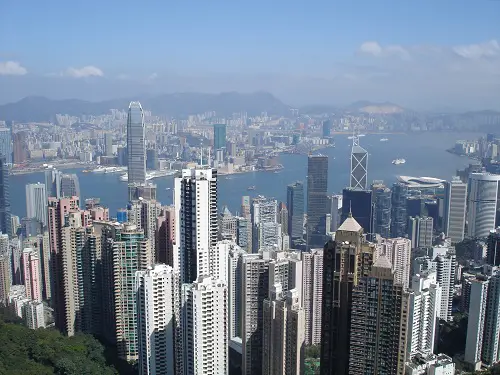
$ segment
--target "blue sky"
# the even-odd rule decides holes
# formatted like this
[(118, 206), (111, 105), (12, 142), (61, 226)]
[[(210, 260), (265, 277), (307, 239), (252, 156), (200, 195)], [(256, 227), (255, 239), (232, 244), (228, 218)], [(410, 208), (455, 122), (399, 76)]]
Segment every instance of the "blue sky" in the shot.
[(387, 1), (260, 1), (149, 1), (141, 2), (106, 0), (69, 1), (51, 0), (46, 2), (5, 0), (0, 3), (0, 102), (18, 99), (23, 96), (37, 94), (53, 97), (78, 97), (95, 100), (133, 94), (181, 91), (201, 91), (216, 92), (230, 90), (247, 91), (266, 90), (293, 104), (325, 103), (338, 104), (358, 99), (402, 101), (407, 106), (424, 107), (434, 104), (445, 106), (491, 107), (500, 104), (500, 1), (441, 0)]

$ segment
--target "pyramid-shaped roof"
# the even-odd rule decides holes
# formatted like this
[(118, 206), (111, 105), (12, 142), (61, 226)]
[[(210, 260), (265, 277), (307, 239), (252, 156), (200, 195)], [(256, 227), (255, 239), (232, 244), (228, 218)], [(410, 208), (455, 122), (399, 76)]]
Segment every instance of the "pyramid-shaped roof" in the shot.
[(362, 229), (361, 225), (353, 218), (351, 214), (348, 215), (348, 216), (338, 229), (339, 230), (341, 231), (358, 232)]

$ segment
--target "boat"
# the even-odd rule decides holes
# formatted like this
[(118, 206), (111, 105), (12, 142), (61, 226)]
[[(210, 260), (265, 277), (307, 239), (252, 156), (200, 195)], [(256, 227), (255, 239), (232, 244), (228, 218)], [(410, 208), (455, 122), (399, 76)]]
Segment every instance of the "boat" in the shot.
[(351, 139), (350, 140), (354, 139), (354, 136), (348, 136), (347, 139)]
[(119, 177), (120, 181), (122, 181), (127, 182), (128, 180), (128, 173), (126, 173), (124, 174)]
[(254, 186), (250, 186), (246, 189), (250, 191), (256, 190), (256, 187)]
[(380, 140), (381, 142), (385, 142), (389, 140), (388, 138), (381, 138)]
[(168, 187), (164, 190), (170, 191), (168, 190), (170, 190), (172, 189)]
[(359, 134), (358, 137), (364, 137), (367, 135), (363, 134)]
[(91, 172), (96, 173), (104, 173), (106, 172), (106, 168), (100, 167), (99, 167), (95, 169)]
[(393, 164), (397, 165), (406, 163), (406, 160), (401, 158), (399, 159), (400, 158), (393, 160), (392, 163)]

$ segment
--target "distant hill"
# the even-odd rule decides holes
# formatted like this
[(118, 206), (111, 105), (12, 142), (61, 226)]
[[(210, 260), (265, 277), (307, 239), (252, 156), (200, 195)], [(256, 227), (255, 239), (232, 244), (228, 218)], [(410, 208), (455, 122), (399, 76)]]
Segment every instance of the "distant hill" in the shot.
[(165, 115), (175, 117), (182, 117), (192, 114), (214, 111), (220, 116), (227, 116), (237, 112), (246, 112), (250, 115), (257, 115), (263, 112), (276, 115), (289, 114), (289, 107), (271, 94), (266, 92), (259, 92), (246, 94), (234, 92), (228, 92), (219, 94), (187, 93), (166, 94), (157, 96), (118, 99), (99, 102), (93, 102), (75, 99), (55, 100), (37, 96), (26, 97), (18, 102), (0, 105), (0, 119), (24, 122), (41, 122), (53, 120), (56, 114), (65, 114), (77, 116), (92, 114), (96, 115), (108, 113), (111, 108), (126, 109), (130, 101), (139, 100), (144, 108), (151, 111), (156, 115)]

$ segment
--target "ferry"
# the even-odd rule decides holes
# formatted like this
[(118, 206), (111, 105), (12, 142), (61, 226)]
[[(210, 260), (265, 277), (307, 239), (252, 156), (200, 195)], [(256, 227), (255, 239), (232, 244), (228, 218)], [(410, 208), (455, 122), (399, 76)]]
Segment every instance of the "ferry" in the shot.
[(359, 134), (358, 137), (364, 137), (367, 135), (363, 134)]
[(250, 186), (246, 189), (249, 191), (257, 190), (256, 189), (256, 187), (254, 186)]
[(381, 138), (380, 141), (382, 142), (386, 142), (390, 139), (386, 138)]
[(406, 160), (401, 158), (402, 159), (396, 159), (392, 161), (392, 164), (397, 165), (406, 163)]
[(95, 169), (91, 172), (96, 173), (104, 173), (106, 172), (106, 168), (100, 167), (99, 167)]

